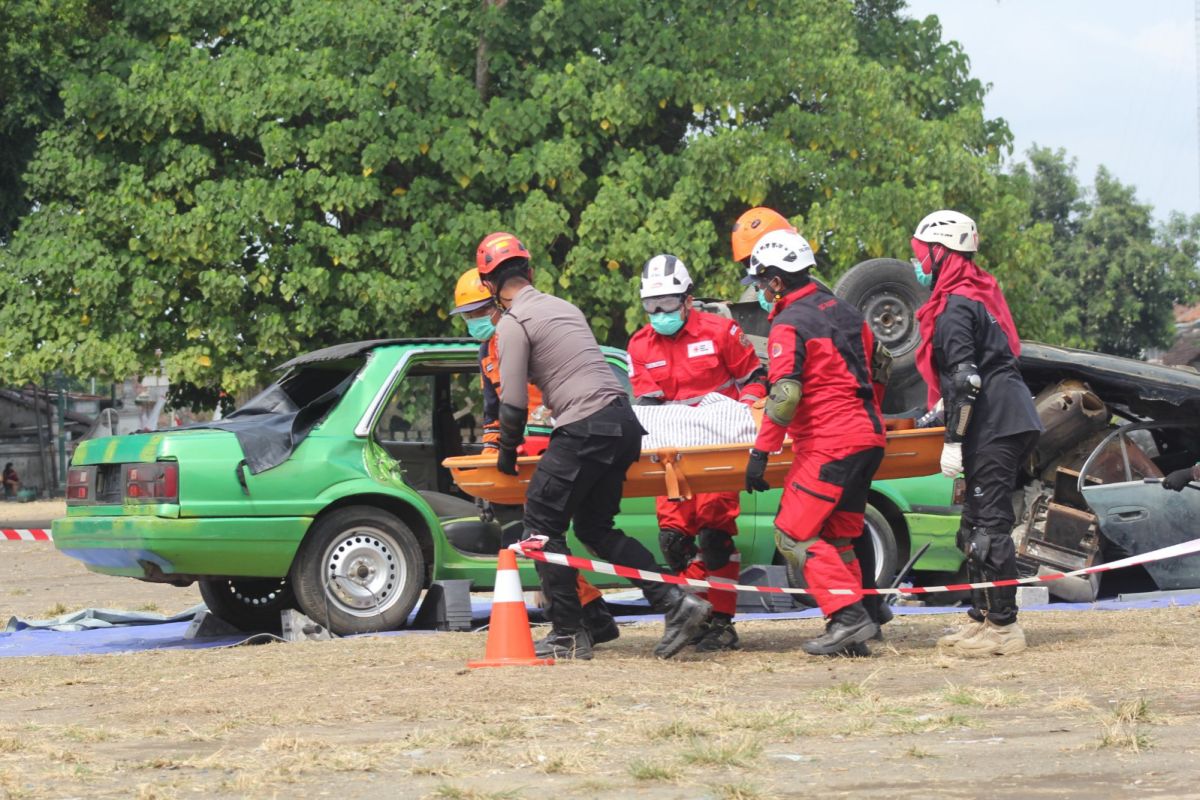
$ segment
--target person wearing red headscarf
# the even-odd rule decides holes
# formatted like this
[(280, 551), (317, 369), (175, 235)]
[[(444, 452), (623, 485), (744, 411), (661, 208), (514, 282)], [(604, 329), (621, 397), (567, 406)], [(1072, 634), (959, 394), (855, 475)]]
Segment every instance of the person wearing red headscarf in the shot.
[[(968, 486), (957, 540), (967, 559), (968, 576), (972, 583), (1017, 578), (1015, 547), (1010, 533), (1016, 521), (1010, 494), (1017, 488), (1022, 465), (1031, 455), (1042, 428), (1029, 391), (1018, 369), (1020, 342), (1011, 313), (995, 278), (973, 262), (979, 239), (975, 222), (959, 212), (941, 209), (920, 221), (911, 241), (917, 280), (933, 290), (929, 299), (917, 312), (921, 340), (915, 362), (928, 385), (929, 408), (942, 401), (946, 423), (946, 436), (941, 459), (942, 472), (950, 478), (963, 471)], [(957, 655), (1008, 655), (1025, 650), (1025, 635), (1018, 622), (1014, 587), (973, 590), (968, 623), (938, 641), (939, 646), (952, 648)]]

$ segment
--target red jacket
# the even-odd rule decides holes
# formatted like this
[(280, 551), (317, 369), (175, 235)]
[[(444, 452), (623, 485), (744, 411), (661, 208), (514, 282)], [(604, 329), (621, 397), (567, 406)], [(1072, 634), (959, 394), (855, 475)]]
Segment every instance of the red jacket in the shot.
[(779, 301), (771, 313), (772, 325), (768, 340), (769, 378), (772, 383), (788, 378), (800, 381), (802, 394), (795, 416), (785, 430), (765, 416), (755, 447), (766, 452), (779, 451), (786, 434), (791, 434), (795, 450), (882, 446), (886, 443), (884, 422), (871, 373), (871, 357), (874, 345), (873, 334), (857, 309), (813, 282), (792, 292)]
[(751, 345), (737, 324), (726, 318), (710, 313), (692, 309), (683, 328), (673, 336), (660, 335), (649, 324), (638, 330), (629, 341), (628, 350), (631, 362), (630, 375), (634, 396), (656, 398), (665, 402), (694, 403), (706, 394), (717, 392), (732, 398), (757, 400), (765, 396), (766, 388), (761, 378), (761, 364)]

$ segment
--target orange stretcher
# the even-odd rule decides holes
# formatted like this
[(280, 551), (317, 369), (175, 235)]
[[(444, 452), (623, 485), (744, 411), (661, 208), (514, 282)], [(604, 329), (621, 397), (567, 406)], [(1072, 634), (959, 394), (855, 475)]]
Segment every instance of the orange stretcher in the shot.
[[(645, 450), (627, 472), (623, 495), (627, 497), (668, 497), (672, 499), (690, 499), (695, 493), (738, 491), (744, 489), (744, 472), (751, 443)], [(509, 476), (496, 470), (494, 454), (446, 458), (443, 463), (462, 492), (500, 504), (517, 505), (524, 503), (525, 490), (540, 456), (518, 457), (518, 476)], [(889, 420), (885, 457), (875, 476), (877, 480), (930, 475), (939, 472), (944, 429), (940, 427), (921, 429), (895, 429), (906, 422), (911, 427), (911, 420)], [(794, 456), (789, 440), (781, 452), (769, 456), (765, 478), (772, 487), (781, 487)]]

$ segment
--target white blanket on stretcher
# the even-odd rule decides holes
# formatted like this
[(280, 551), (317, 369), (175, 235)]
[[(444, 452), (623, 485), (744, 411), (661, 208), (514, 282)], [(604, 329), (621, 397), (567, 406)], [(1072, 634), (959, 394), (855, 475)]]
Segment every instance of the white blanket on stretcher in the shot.
[(672, 448), (738, 443), (752, 444), (757, 436), (757, 427), (748, 406), (721, 394), (709, 393), (695, 405), (674, 404), (634, 406), (634, 411), (647, 434), (642, 437), (642, 451)]

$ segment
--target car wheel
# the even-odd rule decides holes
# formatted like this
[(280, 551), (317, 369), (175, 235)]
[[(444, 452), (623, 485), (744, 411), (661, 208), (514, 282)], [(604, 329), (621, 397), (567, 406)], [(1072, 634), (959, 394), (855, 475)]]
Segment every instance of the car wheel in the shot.
[(288, 579), (223, 578), (199, 580), (200, 594), (209, 611), (217, 617), (241, 630), (249, 632), (279, 631), (281, 626), (280, 611), (296, 607), (296, 599)]
[(411, 530), (397, 517), (385, 511), (367, 506), (352, 506), (333, 511), (313, 523), (296, 557), (291, 573), (292, 583), (301, 611), (339, 636), (401, 628), (417, 602), (422, 588), (425, 565), (419, 542)]
[[(930, 296), (930, 291), (918, 283), (911, 264), (897, 259), (879, 258), (860, 262), (844, 274), (834, 288), (835, 294), (854, 305), (862, 312), (877, 339), (892, 353), (893, 359), (889, 396), (903, 397), (917, 393), (904, 391), (921, 381), (914, 362), (920, 338), (916, 312)], [(892, 403), (886, 402), (885, 412), (894, 413), (908, 409), (891, 408)]]
[[(868, 503), (864, 516), (865, 530), (864, 535), (870, 536), (874, 550), (876, 565), (876, 586), (889, 586), (898, 567), (898, 547), (893, 529), (883, 513)], [(784, 561), (789, 584), (793, 588), (808, 588), (803, 574)], [(794, 595), (796, 602), (799, 606), (810, 607), (816, 605), (811, 595)]]

